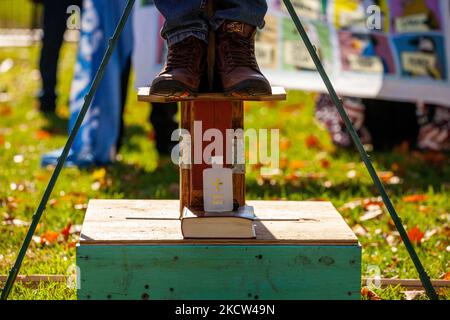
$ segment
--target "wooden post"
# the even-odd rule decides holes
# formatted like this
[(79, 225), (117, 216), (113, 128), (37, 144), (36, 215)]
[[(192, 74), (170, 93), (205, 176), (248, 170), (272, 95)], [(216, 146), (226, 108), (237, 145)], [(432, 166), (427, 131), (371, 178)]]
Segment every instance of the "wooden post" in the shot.
[[(286, 99), (286, 91), (281, 87), (272, 87), (272, 94), (264, 96), (242, 96), (238, 97), (230, 96), (226, 96), (222, 93), (212, 92), (201, 93), (194, 97), (188, 97), (184, 98), (176, 97), (169, 97), (150, 95), (150, 87), (139, 88), (138, 97), (138, 101), (163, 103), (174, 102), (181, 102), (181, 117), (180, 128), (185, 129), (190, 133), (192, 142), (191, 145), (191, 160), (194, 160), (194, 156), (193, 151), (195, 147), (194, 126), (194, 121), (202, 121), (203, 132), (209, 128), (218, 128), (226, 138), (225, 129), (244, 129), (244, 101), (281, 101)], [(180, 215), (185, 207), (191, 208), (195, 211), (201, 211), (203, 206), (202, 199), (202, 184), (197, 180), (193, 181), (194, 177), (199, 178), (202, 169), (207, 168), (203, 162), (201, 165), (180, 165)], [(235, 165), (233, 168), (233, 190), (234, 198), (240, 206), (245, 204), (245, 165)], [(224, 150), (224, 157), (230, 150)], [(202, 150), (207, 145), (202, 143)]]
[[(191, 158), (192, 164), (189, 166), (180, 166), (180, 213), (186, 206), (196, 212), (203, 211), (203, 185), (202, 172), (209, 166), (204, 162), (203, 155), (203, 150), (211, 142), (203, 142), (202, 137), (196, 136), (197, 132), (194, 129), (194, 123), (201, 124), (202, 133), (209, 129), (219, 129), (225, 139), (227, 129), (243, 129), (243, 101), (212, 101), (187, 101), (181, 103), (181, 128), (187, 130), (191, 135)], [(237, 165), (225, 164), (225, 166), (233, 169), (233, 199), (241, 206), (245, 205), (245, 173), (243, 169), (244, 165)], [(194, 163), (196, 159), (195, 152), (197, 148), (202, 151), (202, 156), (201, 163)], [(227, 149), (226, 140), (221, 154), (225, 160), (228, 154), (234, 151)], [(202, 144), (200, 148), (197, 146), (198, 142)]]

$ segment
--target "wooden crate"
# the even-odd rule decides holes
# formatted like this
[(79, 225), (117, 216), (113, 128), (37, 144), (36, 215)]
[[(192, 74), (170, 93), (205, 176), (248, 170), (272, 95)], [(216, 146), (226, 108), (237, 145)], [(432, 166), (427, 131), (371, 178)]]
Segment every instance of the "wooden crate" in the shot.
[(304, 299), (359, 299), (361, 278), (361, 248), (355, 235), (329, 202), (248, 201), (247, 204), (253, 206), (258, 219), (255, 223), (257, 236), (255, 240), (195, 239), (183, 239), (180, 229), (179, 212), (179, 200), (91, 200), (86, 215), (77, 252), (77, 263), (80, 270), (80, 288), (78, 292), (78, 299)]

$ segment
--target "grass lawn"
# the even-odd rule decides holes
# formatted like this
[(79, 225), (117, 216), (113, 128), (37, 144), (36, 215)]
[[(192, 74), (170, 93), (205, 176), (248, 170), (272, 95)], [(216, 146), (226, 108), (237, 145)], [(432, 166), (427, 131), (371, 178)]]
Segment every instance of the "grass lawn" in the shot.
[[(331, 200), (358, 236), (363, 248), (362, 276), (368, 276), (369, 271), (379, 267), (382, 277), (418, 278), (413, 265), (380, 199), (371, 199), (378, 195), (356, 152), (339, 150), (333, 147), (326, 131), (315, 122), (313, 116), (313, 94), (289, 91), (289, 101), (281, 103), (253, 103), (246, 105), (245, 128), (280, 128), (281, 174), (261, 177), (257, 166), (248, 166), (247, 183), (247, 195), (248, 199), (319, 200)], [(32, 216), (52, 172), (39, 167), (40, 156), (44, 153), (63, 146), (66, 140), (67, 101), (75, 57), (75, 45), (64, 45), (60, 74), (58, 119), (45, 119), (35, 108), (34, 95), (39, 87), (39, 74), (37, 70), (38, 47), (14, 49), (0, 49), (0, 62), (10, 59), (0, 70), (0, 274), (5, 275), (14, 262)], [(138, 102), (131, 86), (126, 112), (126, 139), (121, 153), (122, 159), (113, 166), (88, 170), (64, 169), (57, 184), (26, 257), (20, 274), (65, 274), (75, 262), (75, 244), (88, 200), (95, 198), (177, 198), (178, 173), (171, 164), (157, 169), (158, 158), (155, 151), (152, 130), (147, 121), (150, 107)], [(450, 276), (450, 226), (450, 168), (447, 156), (409, 152), (403, 147), (390, 152), (373, 154), (374, 165), (386, 183), (388, 191), (430, 276), (434, 279)], [(16, 283), (11, 295), (12, 299), (75, 299), (77, 294), (63, 283), (44, 283), (35, 288)], [(382, 299), (403, 299), (402, 288), (383, 289), (373, 289)], [(449, 291), (441, 293), (444, 298), (450, 298)], [(11, 69), (5, 68), (10, 62), (14, 63)]]

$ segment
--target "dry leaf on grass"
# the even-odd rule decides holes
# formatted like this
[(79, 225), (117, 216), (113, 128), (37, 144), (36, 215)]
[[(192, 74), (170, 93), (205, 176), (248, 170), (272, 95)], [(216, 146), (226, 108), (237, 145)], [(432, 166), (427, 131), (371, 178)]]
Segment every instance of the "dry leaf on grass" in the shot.
[(375, 292), (371, 290), (367, 287), (363, 287), (361, 290), (361, 295), (367, 299), (370, 300), (382, 300)]
[(440, 279), (445, 280), (450, 280), (450, 271), (445, 273), (440, 277)]
[(48, 245), (52, 244), (56, 242), (59, 236), (59, 233), (57, 232), (51, 231), (47, 231), (41, 235), (40, 238), (40, 243), (41, 245), (45, 244)]
[(420, 230), (417, 226), (415, 226), (408, 231), (408, 237), (412, 243), (419, 244), (424, 236), (426, 234)]
[(1, 223), (4, 225), (19, 227), (29, 226), (29, 222), (27, 222), (10, 216), (6, 218), (5, 218), (3, 222)]
[(308, 136), (305, 141), (306, 145), (309, 149), (322, 149), (321, 143), (320, 143), (319, 139), (315, 136), (311, 134), (311, 135)]
[(383, 214), (383, 210), (379, 207), (378, 206), (374, 206), (372, 207), (371, 207), (361, 216), (359, 220), (362, 222), (374, 219), (382, 215)]
[(326, 159), (322, 159), (320, 162), (322, 168), (327, 169), (330, 167), (330, 161)]
[(413, 291), (403, 291), (402, 293), (404, 294), (405, 298), (405, 300), (414, 300), (425, 293), (423, 290), (415, 290)]
[(291, 145), (291, 143), (289, 139), (285, 137), (284, 137), (280, 139), (280, 150), (282, 151), (286, 151), (290, 149)]
[(422, 202), (427, 200), (427, 196), (423, 194), (418, 194), (414, 195), (411, 195), (403, 197), (403, 201), (409, 203), (415, 203)]
[(70, 235), (70, 232), (72, 225), (73, 224), (69, 222), (67, 226), (63, 228), (61, 232), (60, 232), (63, 236), (65, 241), (67, 241)]
[(352, 227), (353, 232), (358, 236), (363, 236), (367, 235), (368, 232), (367, 231), (364, 227), (358, 224), (357, 224)]
[(52, 138), (51, 137), (51, 133), (45, 130), (40, 130), (36, 131), (35, 135), (36, 139), (40, 140), (44, 140)]

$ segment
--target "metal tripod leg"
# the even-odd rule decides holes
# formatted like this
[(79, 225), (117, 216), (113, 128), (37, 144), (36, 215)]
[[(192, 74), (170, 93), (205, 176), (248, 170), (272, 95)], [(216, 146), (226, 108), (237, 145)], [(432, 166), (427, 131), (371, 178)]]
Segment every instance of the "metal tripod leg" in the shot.
[(70, 134), (49, 182), (37, 209), (33, 216), (31, 224), (14, 265), (9, 274), (1, 295), (1, 300), (6, 300), (8, 297), (15, 281), (32, 238), (38, 224), (47, 204), (49, 198), (52, 192), (76, 136), (92, 101), (95, 93), (104, 75), (106, 68), (119, 38), (132, 10), (135, 0), (128, 0), (127, 4), (112, 38), (110, 38), (107, 49), (102, 60), (99, 68), (95, 76), (91, 87), (86, 97), (75, 124)]
[(422, 283), (430, 299), (439, 299), (433, 287), (429, 277), (424, 268), (418, 256), (396, 211), (385, 189), (372, 164), (369, 156), (366, 152), (343, 106), (341, 101), (338, 96), (322, 65), (320, 60), (307, 34), (294, 9), (290, 0), (283, 0), (286, 7), (302, 39), (305, 44), (314, 63), (320, 75), (326, 86), (331, 98), (336, 106), (338, 111), (346, 126), (376, 187), (380, 193), (384, 203), (396, 227), (417, 270)]

